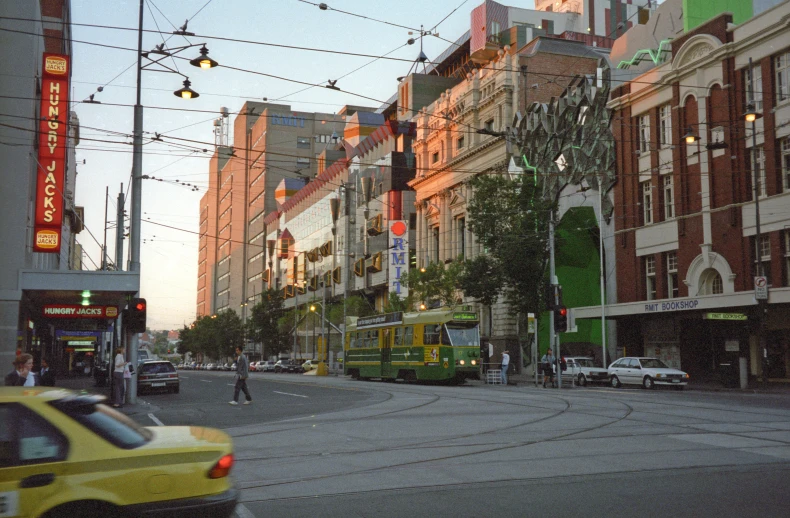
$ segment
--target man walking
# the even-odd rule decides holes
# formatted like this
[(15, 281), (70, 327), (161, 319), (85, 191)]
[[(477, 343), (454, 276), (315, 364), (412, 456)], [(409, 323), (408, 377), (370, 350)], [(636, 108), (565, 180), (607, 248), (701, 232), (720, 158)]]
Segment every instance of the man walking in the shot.
[(248, 390), (246, 382), (249, 371), (249, 363), (247, 357), (242, 353), (242, 348), (237, 346), (235, 350), (237, 355), (237, 365), (236, 374), (237, 378), (234, 389), (234, 395), (233, 400), (228, 403), (231, 405), (238, 405), (239, 394), (240, 390), (244, 392), (246, 398), (245, 405), (248, 405), (252, 403), (252, 399)]
[(41, 367), (39, 376), (41, 380), (41, 385), (46, 386), (55, 386), (55, 374), (54, 370), (50, 366), (48, 360), (45, 358), (41, 358)]
[(541, 360), (543, 372), (543, 388), (546, 388), (547, 379), (553, 388), (554, 385), (554, 370), (553, 370), (555, 362), (552, 350), (553, 349), (549, 348), (546, 353)]
[(510, 358), (509, 352), (506, 350), (502, 353), (501, 374), (502, 385), (507, 385), (507, 371), (509, 366)]

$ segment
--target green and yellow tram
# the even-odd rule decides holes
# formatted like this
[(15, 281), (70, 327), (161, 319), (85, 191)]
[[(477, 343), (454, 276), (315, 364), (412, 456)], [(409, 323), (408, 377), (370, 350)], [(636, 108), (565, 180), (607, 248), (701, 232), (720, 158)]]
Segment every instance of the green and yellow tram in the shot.
[(384, 380), (402, 379), (409, 381), (423, 380), (461, 382), (467, 379), (479, 379), (480, 336), (478, 314), (472, 311), (446, 310), (430, 310), (414, 313), (396, 313), (348, 319), (344, 349), (344, 373), (358, 379), (380, 378)]

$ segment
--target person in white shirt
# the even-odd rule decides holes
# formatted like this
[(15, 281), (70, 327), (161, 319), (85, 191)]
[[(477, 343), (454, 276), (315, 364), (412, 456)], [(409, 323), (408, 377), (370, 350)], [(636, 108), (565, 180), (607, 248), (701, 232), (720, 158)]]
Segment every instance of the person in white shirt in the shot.
[(501, 373), (502, 384), (507, 386), (507, 372), (509, 365), (510, 361), (510, 357), (509, 353), (506, 349), (502, 354)]
[(125, 393), (125, 386), (124, 371), (129, 362), (126, 361), (124, 356), (125, 348), (123, 347), (118, 347), (115, 351), (113, 378), (113, 402), (114, 400), (113, 407), (118, 408), (123, 405)]

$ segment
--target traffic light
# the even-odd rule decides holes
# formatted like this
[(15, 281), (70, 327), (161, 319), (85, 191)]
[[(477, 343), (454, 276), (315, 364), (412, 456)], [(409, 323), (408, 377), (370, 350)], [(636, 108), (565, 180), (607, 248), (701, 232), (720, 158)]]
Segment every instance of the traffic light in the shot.
[(568, 309), (564, 306), (559, 306), (554, 309), (554, 329), (556, 333), (562, 333), (567, 332), (568, 322), (567, 323), (568, 313)]
[(146, 316), (147, 304), (145, 299), (141, 298), (133, 298), (129, 304), (129, 319), (127, 327), (128, 331), (134, 333), (141, 333), (146, 331)]

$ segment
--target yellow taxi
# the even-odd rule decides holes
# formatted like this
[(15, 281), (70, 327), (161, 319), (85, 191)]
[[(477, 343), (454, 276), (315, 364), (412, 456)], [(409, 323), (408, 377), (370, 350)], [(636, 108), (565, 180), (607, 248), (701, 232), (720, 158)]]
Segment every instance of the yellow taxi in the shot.
[(228, 517), (235, 510), (238, 494), (229, 475), (234, 463), (232, 439), (221, 430), (199, 427), (142, 427), (124, 415), (103, 404), (104, 397), (45, 387), (0, 387), (0, 517), (30, 517), (63, 518), (134, 516), (146, 515)]

